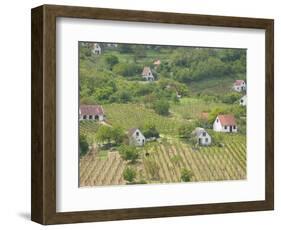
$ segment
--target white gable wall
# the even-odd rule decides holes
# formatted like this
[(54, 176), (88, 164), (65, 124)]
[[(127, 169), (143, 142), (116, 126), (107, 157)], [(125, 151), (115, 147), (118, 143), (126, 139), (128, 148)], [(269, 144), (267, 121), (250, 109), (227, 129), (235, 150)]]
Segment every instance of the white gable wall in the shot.
[(143, 146), (144, 145), (146, 141), (144, 136), (143, 135), (138, 128), (129, 138), (129, 141), (130, 145), (141, 146)]
[(217, 132), (237, 132), (237, 126), (233, 127), (235, 126), (229, 126), (231, 125), (225, 126), (223, 126), (218, 118), (216, 118), (216, 120), (214, 122), (213, 126), (213, 130)]

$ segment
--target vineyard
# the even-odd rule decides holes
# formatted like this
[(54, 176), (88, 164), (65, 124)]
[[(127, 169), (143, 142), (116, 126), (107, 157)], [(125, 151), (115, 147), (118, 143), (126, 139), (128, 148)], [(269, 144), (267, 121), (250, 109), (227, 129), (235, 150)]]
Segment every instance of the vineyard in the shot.
[[(190, 145), (175, 139), (166, 140), (161, 143), (152, 143), (148, 144), (146, 149), (149, 153), (149, 156), (146, 156), (144, 150), (140, 158), (136, 164), (132, 165), (137, 171), (138, 179), (145, 180), (146, 183), (161, 183), (180, 182), (180, 169), (185, 168), (191, 169), (192, 175), (191, 181), (206, 181), (235, 180), (246, 179), (246, 141), (244, 136), (232, 134), (225, 139), (225, 147), (219, 147), (214, 146), (210, 147), (201, 147), (194, 149)], [(93, 148), (92, 151), (80, 160), (80, 186), (116, 185), (125, 184), (122, 174), (124, 169), (128, 163), (121, 159), (117, 151), (113, 152), (99, 153)], [(159, 178), (156, 180), (151, 178), (150, 174), (146, 167), (145, 163), (148, 158), (157, 162), (159, 169)]]

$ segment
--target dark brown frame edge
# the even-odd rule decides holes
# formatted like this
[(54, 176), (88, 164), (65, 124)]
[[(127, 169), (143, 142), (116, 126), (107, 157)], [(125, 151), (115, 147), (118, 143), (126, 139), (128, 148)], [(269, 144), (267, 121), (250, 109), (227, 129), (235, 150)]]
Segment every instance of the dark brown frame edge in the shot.
[[(45, 5), (32, 9), (32, 99), (32, 126), (31, 189), (31, 220), (43, 224), (54, 224), (131, 219), (164, 217), (205, 214), (226, 213), (250, 211), (273, 210), (274, 206), (274, 87), (274, 21), (269, 19), (248, 18), (202, 15), (139, 11), (67, 6)], [(223, 203), (174, 206), (138, 208), (96, 211), (85, 211), (56, 213), (56, 206), (56, 21), (56, 17), (64, 17), (128, 21), (158, 23), (165, 23), (212, 26), (265, 29), (266, 33), (266, 152), (266, 175), (265, 188), (266, 200), (258, 201)]]

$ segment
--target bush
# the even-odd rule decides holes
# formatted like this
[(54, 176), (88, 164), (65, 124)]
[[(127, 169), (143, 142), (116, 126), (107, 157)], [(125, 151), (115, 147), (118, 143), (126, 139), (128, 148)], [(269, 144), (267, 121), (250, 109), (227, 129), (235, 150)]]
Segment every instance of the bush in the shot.
[(126, 145), (121, 145), (118, 150), (120, 155), (121, 155), (121, 157), (125, 160), (132, 161), (130, 162), (135, 163), (138, 158), (139, 158), (139, 154), (136, 148), (137, 147)]
[(156, 101), (153, 105), (153, 108), (157, 114), (167, 116), (165, 115), (169, 115), (169, 110), (170, 106), (168, 102), (163, 100), (158, 100), (160, 101)]
[(143, 135), (147, 138), (156, 137), (154, 138), (159, 138), (159, 133), (154, 124), (145, 124), (145, 125), (142, 131), (143, 131)]
[(181, 180), (185, 182), (187, 182), (191, 181), (192, 176), (192, 172), (186, 168), (183, 168), (181, 171)]
[(87, 139), (85, 135), (81, 135), (80, 133), (79, 140), (79, 151), (80, 157), (85, 155), (88, 151), (89, 149), (89, 145), (87, 141)]
[(124, 171), (123, 172), (123, 176), (124, 180), (128, 181), (130, 183), (134, 182), (134, 181), (136, 177), (136, 171), (131, 167), (126, 167)]

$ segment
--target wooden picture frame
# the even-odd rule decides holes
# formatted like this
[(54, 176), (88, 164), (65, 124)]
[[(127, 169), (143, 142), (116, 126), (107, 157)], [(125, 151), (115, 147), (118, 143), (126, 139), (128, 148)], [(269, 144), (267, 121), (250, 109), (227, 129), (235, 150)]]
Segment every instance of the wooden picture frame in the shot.
[[(164, 217), (239, 212), (266, 210), (274, 210), (274, 72), (274, 20), (266, 19), (231, 17), (187, 14), (140, 11), (66, 6), (45, 5), (32, 9), (32, 132), (32, 153), (31, 164), (32, 182), (31, 193), (32, 200), (31, 209), (31, 220), (43, 224), (58, 224), (82, 222), (102, 221)], [(266, 80), (266, 121), (265, 179), (265, 201), (257, 201), (207, 204), (138, 208), (92, 211), (66, 212), (56, 212), (56, 21), (57, 17), (129, 21), (134, 22), (164, 23), (211, 26), (264, 29), (266, 36), (265, 52)]]

